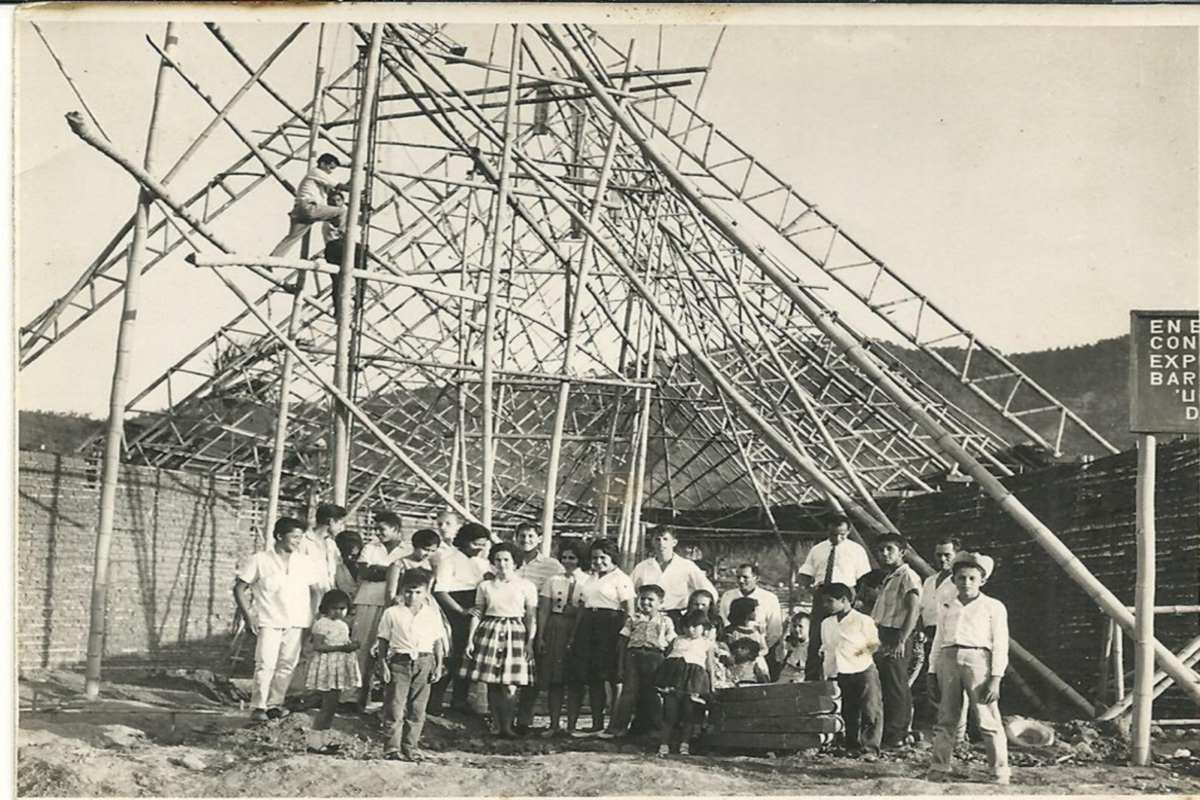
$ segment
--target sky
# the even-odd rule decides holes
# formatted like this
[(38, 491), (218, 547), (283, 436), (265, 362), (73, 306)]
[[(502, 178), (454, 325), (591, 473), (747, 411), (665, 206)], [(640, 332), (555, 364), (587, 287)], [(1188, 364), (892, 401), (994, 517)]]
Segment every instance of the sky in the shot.
[[(1197, 307), (1197, 37), (1190, 27), (733, 25), (724, 35), (700, 103), (701, 111), (894, 269), (991, 344), (1009, 352), (1083, 344), (1127, 332), (1129, 309)], [(79, 105), (28, 23), (16, 21), (16, 317), (23, 325), (69, 287), (133, 208), (135, 188), (124, 172), (70, 134), (62, 116)], [(157, 60), (144, 37), (162, 38), (161, 22), (45, 21), (41, 27), (117, 147), (140, 158)], [(226, 289), (175, 258), (154, 269), (144, 282), (131, 384), (142, 389), (241, 308)], [(119, 305), (114, 302), (18, 375), (18, 407), (105, 414)], [(180, 23), (178, 58), (221, 104), (245, 76), (200, 24)], [(248, 252), (263, 252), (282, 234), (289, 198), (275, 186), (261, 189), (218, 228)], [(187, 88), (175, 81), (165, 101), (156, 172), (166, 171), (212, 114)], [(317, 32), (310, 26), (267, 76), (299, 106), (310, 95)], [(663, 66), (704, 64), (712, 55), (717, 26), (666, 27), (663, 31)], [(189, 191), (242, 151), (231, 135), (221, 130), (202, 148), (174, 184)], [(222, 24), (254, 64), (264, 57), (295, 24)], [(273, 128), (280, 116), (263, 95), (253, 92), (232, 116), (247, 131)], [(643, 66), (656, 60), (658, 26), (601, 28), (620, 47), (633, 37)], [(446, 32), (469, 45), (473, 56), (486, 57), (492, 25), (452, 25)], [(352, 50), (347, 31), (327, 38), (327, 64), (348, 64)], [(496, 60), (501, 61), (508, 31), (502, 27)], [(689, 102), (697, 89), (680, 90)]]

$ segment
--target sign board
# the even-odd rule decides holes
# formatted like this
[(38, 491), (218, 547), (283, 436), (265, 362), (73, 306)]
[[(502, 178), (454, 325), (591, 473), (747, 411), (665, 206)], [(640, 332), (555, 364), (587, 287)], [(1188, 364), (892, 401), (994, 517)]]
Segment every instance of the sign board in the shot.
[(1131, 314), (1130, 363), (1130, 431), (1137, 433), (1200, 433), (1200, 403), (1197, 398), (1198, 384), (1198, 343), (1200, 339), (1200, 311), (1145, 311), (1133, 310)]

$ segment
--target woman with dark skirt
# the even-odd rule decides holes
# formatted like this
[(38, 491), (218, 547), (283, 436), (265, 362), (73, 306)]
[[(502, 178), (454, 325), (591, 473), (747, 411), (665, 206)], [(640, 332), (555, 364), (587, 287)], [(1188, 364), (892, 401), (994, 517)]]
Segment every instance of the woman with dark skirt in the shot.
[[(539, 677), (548, 687), (550, 727), (542, 736), (553, 737), (562, 733), (561, 719), (564, 699), (568, 684), (573, 683), (569, 661), (568, 643), (575, 630), (577, 619), (583, 608), (583, 588), (591, 577), (580, 568), (583, 563), (582, 546), (572, 541), (564, 541), (560, 547), (558, 558), (564, 569), (564, 573), (548, 578), (539, 601), (539, 618), (536, 641)], [(567, 719), (567, 733), (573, 733), (576, 727), (578, 708), (575, 716)], [(581, 683), (580, 694), (585, 685)]]
[(454, 548), (438, 561), (434, 596), (445, 613), (451, 632), (451, 646), (445, 676), (434, 686), (429, 703), (429, 714), (441, 714), (446, 689), (452, 684), (452, 709), (467, 711), (467, 681), (459, 674), (467, 644), (471, 610), (476, 604), (476, 589), (490, 568), (487, 553), (492, 541), (490, 531), (485, 527), (476, 523), (467, 523), (460, 528), (454, 540)]
[[(569, 668), (572, 680), (568, 681), (568, 727), (577, 719), (582, 702), (584, 685), (588, 687), (593, 721), (589, 734), (601, 733), (605, 727), (605, 712), (610, 692), (614, 705), (620, 685), (618, 666), (619, 645), (618, 637), (626, 618), (633, 613), (636, 595), (631, 578), (616, 565), (617, 547), (611, 540), (598, 540), (588, 549), (592, 576), (583, 588), (583, 606), (569, 644)], [(587, 735), (576, 731), (573, 735)]]

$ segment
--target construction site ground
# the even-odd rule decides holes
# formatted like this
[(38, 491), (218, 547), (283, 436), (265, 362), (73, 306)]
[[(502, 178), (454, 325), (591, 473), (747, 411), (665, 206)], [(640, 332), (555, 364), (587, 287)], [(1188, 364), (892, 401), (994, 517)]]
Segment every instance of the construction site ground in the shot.
[(83, 679), (79, 673), (60, 671), (21, 679), (17, 779), (20, 796), (278, 796), (677, 795), (1074, 794), (1200, 793), (1200, 731), (1166, 729), (1155, 733), (1153, 766), (1126, 767), (1126, 743), (1077, 723), (1059, 724), (1059, 741), (1052, 747), (1012, 751), (1014, 779), (1008, 788), (987, 784), (984, 753), (962, 747), (966, 759), (955, 782), (935, 783), (925, 780), (929, 756), (928, 743), (889, 754), (872, 764), (822, 751), (769, 755), (706, 754), (658, 759), (649, 742), (530, 738), (506, 742), (489, 737), (480, 717), (454, 714), (430, 718), (423, 737), (429, 759), (420, 765), (382, 760), (384, 740), (373, 717), (339, 716), (333, 736), (343, 749), (337, 757), (307, 754), (305, 732), (312, 718), (302, 711), (278, 722), (251, 724), (240, 705), (209, 682), (142, 674), (106, 683), (100, 701), (82, 703)]

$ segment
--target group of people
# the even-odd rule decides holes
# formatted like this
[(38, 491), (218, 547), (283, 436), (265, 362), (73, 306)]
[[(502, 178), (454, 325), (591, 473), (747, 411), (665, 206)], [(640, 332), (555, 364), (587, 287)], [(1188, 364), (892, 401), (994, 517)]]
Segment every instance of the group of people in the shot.
[[(402, 518), (391, 512), (375, 513), (377, 536), (367, 544), (345, 528), (346, 510), (322, 504), (311, 532), (302, 521), (285, 517), (274, 524), (274, 547), (251, 555), (239, 566), (234, 595), (257, 640), (251, 718), (262, 721), (286, 716), (285, 695), (309, 693), (319, 707), (309, 748), (323, 754), (337, 751), (324, 737), (338, 708), (366, 710), (374, 678), (383, 684), (381, 719), (389, 734), (386, 758), (417, 761), (425, 714), (468, 709), (469, 685), (484, 684), (496, 736), (513, 738), (530, 734), (537, 700), (545, 689), (550, 723), (543, 736), (655, 736), (660, 754), (687, 753), (717, 688), (774, 681), (833, 680), (840, 686), (847, 748), (872, 756), (882, 747), (902, 746), (910, 735), (913, 711), (909, 677), (926, 649), (931, 697), (940, 699), (932, 776), (944, 775), (966, 722), (966, 706), (975, 708), (997, 781), (1009, 779), (1005, 743), (997, 705), (1000, 679), (1007, 664), (1007, 623), (1003, 604), (979, 593), (994, 567), (989, 557), (961, 551), (952, 538), (937, 544), (938, 572), (922, 582), (904, 560), (906, 543), (899, 535), (885, 534), (876, 543), (881, 569), (873, 572), (865, 548), (849, 539), (849, 521), (837, 518), (800, 567), (801, 583), (813, 590), (812, 614), (801, 610), (785, 619), (777, 596), (759, 586), (755, 564), (738, 565), (735, 586), (721, 595), (698, 564), (676, 552), (677, 539), (671, 526), (656, 527), (647, 535), (652, 554), (625, 573), (613, 541), (562, 540), (555, 558), (543, 552), (542, 531), (530, 522), (516, 526), (511, 543), (449, 511), (405, 538)], [(586, 695), (592, 717), (590, 730), (578, 726)]]
[(799, 571), (803, 584), (812, 587), (815, 600), (805, 672), (807, 680), (836, 680), (841, 691), (845, 746), (873, 758), (883, 748), (896, 748), (911, 742), (914, 711), (912, 685), (925, 669), (928, 700), (937, 706), (931, 779), (940, 780), (949, 774), (954, 745), (965, 735), (969, 709), (987, 749), (993, 780), (1004, 785), (1010, 781), (1006, 737), (998, 707), (1000, 681), (1008, 665), (1007, 611), (1002, 603), (979, 592), (992, 574), (994, 562), (989, 556), (962, 550), (958, 539), (943, 536), (933, 552), (937, 570), (923, 581), (905, 561), (906, 541), (899, 534), (885, 533), (875, 540), (880, 569), (872, 570), (866, 549), (849, 538), (849, 520), (834, 518), (827, 539), (812, 547)]

